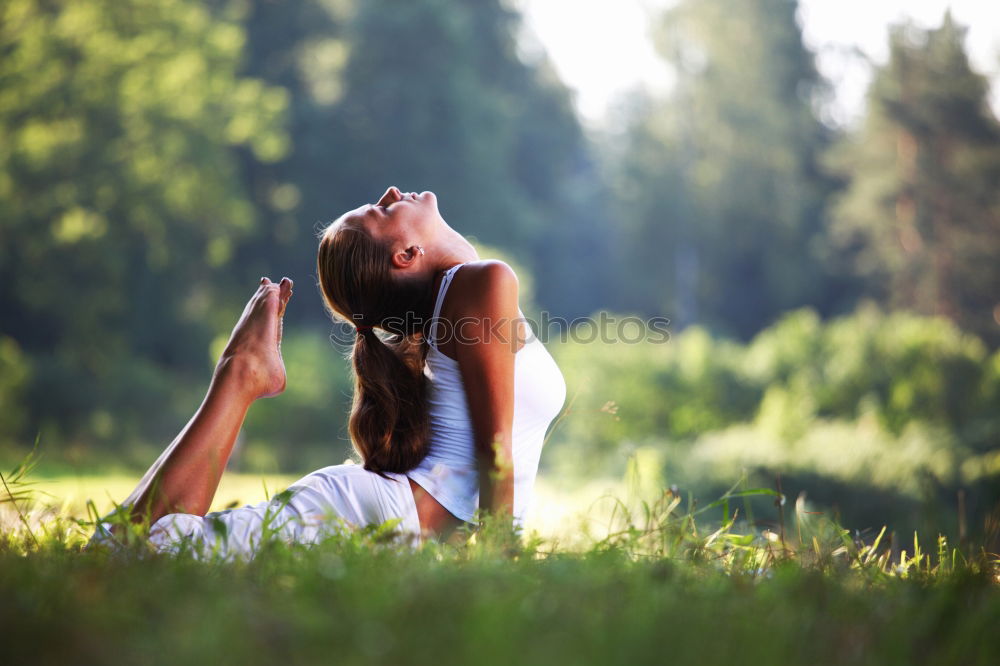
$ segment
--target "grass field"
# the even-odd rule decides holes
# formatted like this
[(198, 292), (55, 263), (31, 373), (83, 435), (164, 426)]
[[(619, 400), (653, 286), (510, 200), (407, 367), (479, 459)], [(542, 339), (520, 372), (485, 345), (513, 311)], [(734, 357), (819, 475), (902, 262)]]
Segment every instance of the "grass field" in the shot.
[[(629, 490), (608, 481), (569, 489), (542, 482), (538, 502), (548, 508), (549, 522), (534, 522), (535, 536), (515, 543), (503, 530), (488, 529), (474, 537), (412, 549), (397, 545), (375, 530), (337, 536), (314, 548), (270, 544), (250, 563), (204, 562), (134, 551), (80, 550), (89, 528), (71, 519), (85, 515), (85, 498), (93, 498), (101, 510), (131, 491), (134, 477), (38, 478), (34, 502), (5, 503), (0, 553), (0, 633), (3, 637), (3, 663), (446, 664), (1000, 664), (1000, 588), (996, 556), (925, 537), (905, 546), (857, 540), (827, 521), (791, 512), (785, 536), (752, 530), (739, 523), (711, 523), (730, 502), (773, 501), (773, 497), (733, 494), (707, 512), (698, 512), (667, 492), (644, 503), (635, 497), (619, 505), (600, 496)], [(230, 475), (224, 480), (216, 506), (255, 501), (283, 488), (292, 478)]]

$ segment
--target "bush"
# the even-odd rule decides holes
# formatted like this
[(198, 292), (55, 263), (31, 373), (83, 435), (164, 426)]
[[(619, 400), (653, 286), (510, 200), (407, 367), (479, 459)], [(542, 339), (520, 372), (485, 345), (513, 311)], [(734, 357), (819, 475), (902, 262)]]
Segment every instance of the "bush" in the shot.
[[(566, 343), (553, 348), (568, 381), (570, 401), (566, 422), (553, 436), (556, 450), (549, 460), (591, 472), (610, 467), (619, 472), (623, 453), (638, 445), (655, 443), (686, 452), (697, 438), (741, 424), (754, 424), (775, 450), (773, 459), (792, 460), (799, 442), (809, 438), (812, 429), (828, 422), (842, 422), (848, 430), (860, 419), (874, 419), (882, 448), (904, 450), (913, 432), (920, 432), (921, 448), (930, 451), (921, 461), (987, 453), (1000, 439), (1000, 351), (991, 357), (982, 342), (945, 320), (902, 313), (885, 314), (868, 305), (849, 316), (823, 323), (812, 309), (793, 311), (745, 345), (710, 337), (703, 329), (692, 327), (675, 336), (666, 344)], [(955, 465), (950, 463), (940, 477), (955, 473)]]

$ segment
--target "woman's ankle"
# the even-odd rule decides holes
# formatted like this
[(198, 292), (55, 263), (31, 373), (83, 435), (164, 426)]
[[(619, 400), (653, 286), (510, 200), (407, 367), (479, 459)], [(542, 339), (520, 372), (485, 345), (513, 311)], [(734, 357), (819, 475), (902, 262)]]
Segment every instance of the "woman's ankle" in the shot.
[(222, 392), (231, 396), (248, 406), (261, 396), (261, 387), (267, 380), (267, 371), (263, 364), (256, 360), (245, 355), (228, 355), (224, 354), (217, 363), (213, 376), (210, 392)]

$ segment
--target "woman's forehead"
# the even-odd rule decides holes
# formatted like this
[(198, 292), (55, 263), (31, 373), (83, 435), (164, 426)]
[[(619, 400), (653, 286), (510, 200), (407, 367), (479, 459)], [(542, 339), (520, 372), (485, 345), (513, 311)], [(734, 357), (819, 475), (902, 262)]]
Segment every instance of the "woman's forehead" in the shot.
[(367, 219), (371, 217), (374, 211), (374, 206), (371, 204), (364, 204), (356, 209), (346, 212), (331, 225), (331, 227), (339, 228), (343, 227), (348, 228), (363, 228)]

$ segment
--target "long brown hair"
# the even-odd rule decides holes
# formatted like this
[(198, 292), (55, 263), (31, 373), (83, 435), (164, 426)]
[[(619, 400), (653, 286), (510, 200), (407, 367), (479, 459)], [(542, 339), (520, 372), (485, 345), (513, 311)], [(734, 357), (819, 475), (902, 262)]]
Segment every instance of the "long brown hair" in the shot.
[[(365, 469), (378, 473), (390, 472), (403, 473), (415, 467), (428, 452), (430, 428), (427, 401), (427, 385), (423, 370), (426, 350), (421, 337), (422, 317), (428, 316), (433, 301), (431, 285), (392, 279), (391, 248), (373, 239), (364, 229), (349, 227), (341, 220), (328, 226), (321, 234), (317, 260), (317, 274), (325, 302), (334, 319), (340, 318), (359, 327), (351, 353), (355, 383), (349, 430), (353, 445), (363, 460)], [(379, 327), (390, 335), (382, 336), (369, 327)]]

